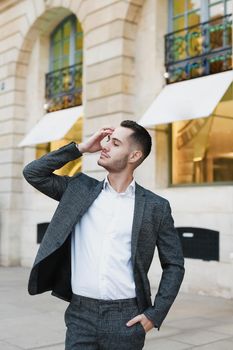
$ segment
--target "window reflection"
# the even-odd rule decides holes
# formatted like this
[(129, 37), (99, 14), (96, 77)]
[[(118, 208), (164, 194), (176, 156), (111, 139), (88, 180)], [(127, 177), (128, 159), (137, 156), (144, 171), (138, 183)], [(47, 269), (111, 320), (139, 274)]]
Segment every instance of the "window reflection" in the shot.
[(191, 13), (188, 15), (188, 27), (193, 26), (200, 23), (200, 11), (196, 11)]
[(209, 9), (209, 18), (210, 20), (214, 19), (218, 17), (224, 16), (224, 4), (222, 3), (220, 3), (213, 6), (210, 6)]
[(180, 16), (182, 17), (179, 17), (175, 19), (174, 19), (173, 23), (173, 27), (174, 31), (175, 31), (185, 28), (185, 20), (184, 16)]
[(185, 0), (173, 0), (173, 15), (176, 16), (184, 13), (185, 11)]
[(187, 8), (188, 6), (188, 11), (193, 10), (200, 9), (200, 5), (201, 6), (200, 0), (188, 0), (188, 4)]
[(227, 14), (231, 14), (233, 10), (233, 4), (232, 0), (228, 0), (226, 4), (226, 12)]

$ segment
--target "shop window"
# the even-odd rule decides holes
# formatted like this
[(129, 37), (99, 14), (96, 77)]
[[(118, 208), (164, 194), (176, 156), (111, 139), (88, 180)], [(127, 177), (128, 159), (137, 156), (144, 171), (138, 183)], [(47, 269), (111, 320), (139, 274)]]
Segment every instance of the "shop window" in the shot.
[(182, 184), (222, 183), (233, 181), (233, 102), (232, 83), (215, 110), (214, 114), (207, 118), (202, 118), (186, 121), (179, 121), (172, 124), (172, 177), (171, 181), (173, 185)]
[[(49, 152), (53, 151), (71, 142), (72, 141), (74, 141), (79, 144), (82, 140), (83, 122), (83, 118), (79, 118), (78, 120), (73, 126), (63, 139), (56, 141), (51, 141), (53, 142), (37, 145), (36, 150), (36, 159), (37, 159)], [(78, 158), (65, 164), (63, 167), (53, 172), (56, 174), (61, 175), (67, 175), (71, 176), (81, 171), (82, 164), (81, 159), (82, 158)]]

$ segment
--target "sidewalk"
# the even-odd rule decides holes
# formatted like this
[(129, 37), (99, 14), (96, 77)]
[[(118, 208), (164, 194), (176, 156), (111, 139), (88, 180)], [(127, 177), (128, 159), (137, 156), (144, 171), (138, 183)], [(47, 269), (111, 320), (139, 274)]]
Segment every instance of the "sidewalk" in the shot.
[[(63, 316), (67, 303), (56, 298), (47, 293), (32, 297), (27, 294), (27, 281), (29, 273), (29, 269), (25, 268), (6, 268), (0, 267), (0, 350), (17, 350), (21, 349), (40, 350), (64, 350), (65, 327)], [(210, 350), (233, 350), (233, 300), (186, 294), (180, 294), (164, 322), (159, 332), (155, 330), (149, 332), (146, 337), (146, 341), (145, 350), (183, 350), (187, 349)]]

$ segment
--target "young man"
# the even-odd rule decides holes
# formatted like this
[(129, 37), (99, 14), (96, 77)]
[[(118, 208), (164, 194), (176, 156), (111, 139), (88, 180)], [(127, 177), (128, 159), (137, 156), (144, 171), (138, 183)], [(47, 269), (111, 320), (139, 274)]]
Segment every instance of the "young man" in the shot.
[[(167, 200), (138, 185), (134, 179), (134, 171), (151, 152), (151, 138), (146, 129), (132, 121), (123, 121), (118, 128), (109, 127), (100, 129), (88, 140), (78, 145), (73, 142), (32, 162), (25, 167), (23, 173), (27, 181), (39, 191), (60, 202), (46, 232), (36, 257), (29, 279), (29, 294), (36, 294), (51, 290), (53, 295), (70, 302), (65, 314), (66, 329), (66, 350), (138, 350), (143, 349), (146, 333), (154, 327), (159, 329), (177, 294), (184, 275), (184, 264), (181, 246), (177, 232), (174, 227), (170, 206)], [(101, 151), (98, 164), (106, 169), (108, 173), (103, 181), (99, 181), (80, 172), (72, 177), (56, 175), (52, 172), (68, 162), (82, 156), (83, 153), (91, 153)], [(152, 261), (156, 245), (163, 271), (157, 294), (152, 306), (150, 286), (147, 274)], [(102, 144), (107, 136), (107, 142)]]

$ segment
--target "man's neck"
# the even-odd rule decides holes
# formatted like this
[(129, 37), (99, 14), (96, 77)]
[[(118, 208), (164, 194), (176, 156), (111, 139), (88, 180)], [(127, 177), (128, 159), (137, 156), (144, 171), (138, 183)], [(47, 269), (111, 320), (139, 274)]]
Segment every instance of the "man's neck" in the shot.
[(132, 173), (128, 174), (121, 174), (109, 173), (107, 176), (110, 184), (116, 192), (120, 193), (125, 192), (128, 187), (133, 180), (134, 178)]

